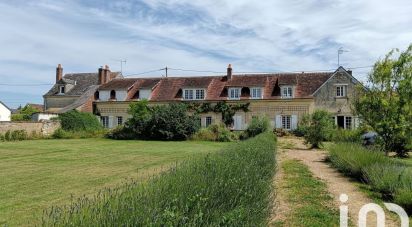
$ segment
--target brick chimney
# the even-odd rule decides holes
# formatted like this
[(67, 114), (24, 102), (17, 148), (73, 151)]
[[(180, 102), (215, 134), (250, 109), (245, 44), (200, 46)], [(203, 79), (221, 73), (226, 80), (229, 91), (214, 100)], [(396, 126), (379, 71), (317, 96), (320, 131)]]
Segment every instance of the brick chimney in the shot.
[(347, 70), (348, 74), (352, 75), (352, 70)]
[(62, 79), (63, 75), (63, 69), (61, 65), (62, 64), (58, 64), (57, 68), (56, 69), (56, 83), (60, 81)]
[(229, 64), (227, 70), (227, 80), (231, 80), (232, 78), (232, 68), (231, 64)]
[(98, 81), (99, 85), (101, 85), (105, 83), (104, 78), (104, 71), (103, 67), (100, 67), (98, 70)]
[(103, 71), (104, 77), (104, 83), (108, 83), (111, 79), (111, 73), (110, 69), (108, 65), (105, 65), (105, 67)]

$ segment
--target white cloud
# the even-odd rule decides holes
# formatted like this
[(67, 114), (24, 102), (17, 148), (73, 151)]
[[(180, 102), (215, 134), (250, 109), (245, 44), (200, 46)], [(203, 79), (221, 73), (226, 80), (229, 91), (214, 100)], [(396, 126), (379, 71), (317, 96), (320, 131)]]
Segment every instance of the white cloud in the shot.
[[(114, 69), (119, 69), (119, 63), (114, 59), (128, 59), (124, 74), (138, 73), (166, 66), (178, 68), (219, 71), (224, 71), (227, 64), (232, 62), (235, 71), (295, 71), (329, 69), (337, 68), (337, 49), (341, 46), (351, 51), (342, 55), (342, 62), (345, 67), (352, 67), (370, 65), (377, 59), (394, 47), (405, 48), (412, 40), (412, 31), (410, 30), (412, 5), (409, 0), (377, 1), (372, 0), (356, 1), (331, 0), (251, 1), (194, 0), (92, 1), (41, 1), (18, 1), (0, 3), (0, 77), (11, 83), (53, 83), (54, 68), (57, 63), (62, 63), (66, 72), (93, 71), (103, 64), (109, 64)], [(48, 87), (34, 88), (20, 88), (27, 96), (18, 97), (39, 101)], [(8, 92), (16, 92), (16, 87), (10, 88), (0, 86), (0, 99)], [(363, 79), (368, 69), (359, 69), (354, 71)]]

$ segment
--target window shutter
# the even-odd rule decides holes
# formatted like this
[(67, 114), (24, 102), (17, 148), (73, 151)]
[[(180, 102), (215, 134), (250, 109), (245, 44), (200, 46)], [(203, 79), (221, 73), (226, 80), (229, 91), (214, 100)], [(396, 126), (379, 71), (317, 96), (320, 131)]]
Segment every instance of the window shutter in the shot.
[(291, 118), (291, 129), (293, 130), (297, 129), (297, 125), (298, 119), (297, 115), (292, 115)]
[(206, 117), (202, 117), (201, 120), (201, 127), (206, 127)]
[(354, 128), (358, 128), (359, 126), (359, 121), (358, 117), (355, 117), (354, 120)]
[(278, 128), (282, 128), (282, 119), (281, 115), (276, 115), (275, 120), (275, 127)]

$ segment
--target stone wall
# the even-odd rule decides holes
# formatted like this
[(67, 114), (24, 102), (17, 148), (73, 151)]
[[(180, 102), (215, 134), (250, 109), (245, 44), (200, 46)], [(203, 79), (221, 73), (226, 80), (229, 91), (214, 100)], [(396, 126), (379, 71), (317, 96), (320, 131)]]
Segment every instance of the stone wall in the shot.
[[(334, 114), (341, 114), (352, 115), (351, 103), (355, 92), (356, 87), (356, 83), (351, 76), (343, 72), (339, 72), (332, 78), (322, 87), (320, 89), (315, 96), (315, 108), (320, 109), (324, 109)], [(336, 84), (342, 84), (346, 85), (346, 97), (336, 97)]]
[(33, 132), (35, 132), (44, 136), (47, 136), (53, 134), (55, 130), (59, 128), (60, 126), (60, 122), (56, 121), (42, 121), (40, 122), (0, 122), (0, 134), (3, 134), (10, 130), (10, 131), (19, 130), (25, 130), (29, 135)]

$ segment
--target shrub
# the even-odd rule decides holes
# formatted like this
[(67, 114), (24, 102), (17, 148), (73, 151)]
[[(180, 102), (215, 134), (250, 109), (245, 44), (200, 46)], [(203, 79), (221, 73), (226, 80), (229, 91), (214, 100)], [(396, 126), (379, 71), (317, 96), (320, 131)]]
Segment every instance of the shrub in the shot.
[(192, 139), (197, 140), (209, 141), (228, 142), (238, 139), (235, 133), (231, 132), (223, 123), (221, 124), (213, 124), (209, 126), (206, 128), (201, 129), (192, 136)]
[(273, 132), (277, 137), (281, 137), (288, 136), (290, 135), (289, 131), (286, 130), (282, 128), (276, 128), (272, 130), (274, 131)]
[(196, 158), (191, 158), (168, 171), (153, 178), (144, 184), (130, 183), (116, 190), (106, 190), (92, 199), (82, 198), (65, 208), (55, 207), (44, 213), (42, 226), (262, 226), (267, 224), (271, 201), (272, 181), (275, 168), (275, 154), (276, 142), (273, 134), (265, 133), (251, 139), (229, 146), (223, 151)]
[(0, 134), (0, 141), (20, 141), (30, 139), (30, 138), (25, 130), (12, 130), (14, 131), (8, 130), (4, 135)]
[(121, 126), (119, 127), (118, 127), (109, 131), (105, 136), (107, 138), (119, 140), (130, 140), (135, 138), (133, 132), (133, 131), (128, 128), (123, 127), (125, 126)]
[(394, 202), (404, 208), (409, 215), (412, 213), (412, 189), (399, 189), (396, 193), (394, 198)]
[(73, 110), (59, 115), (59, 119), (61, 123), (61, 128), (66, 131), (95, 131), (103, 129), (99, 121), (96, 116), (90, 113), (80, 112), (79, 113), (77, 110)]
[(332, 141), (335, 142), (344, 142), (361, 143), (362, 141), (361, 137), (364, 132), (363, 131), (359, 129), (351, 130), (347, 130), (339, 128), (332, 131)]
[(197, 115), (189, 115), (187, 112), (187, 106), (184, 104), (178, 104), (174, 103), (166, 105), (149, 106), (147, 100), (142, 100), (144, 101), (135, 102), (130, 105), (129, 113), (132, 117), (127, 121), (123, 129), (119, 129), (106, 136), (114, 139), (142, 139), (165, 140), (185, 140), (192, 136), (200, 127), (200, 122)]
[(381, 193), (386, 198), (392, 198), (394, 193), (400, 186), (400, 178), (402, 174), (406, 168), (405, 166), (398, 163), (393, 162), (389, 162), (385, 164), (380, 163), (376, 163), (369, 166), (364, 167), (362, 171), (363, 171), (366, 181), (366, 183), (370, 184), (373, 190)]
[(358, 144), (348, 143), (339, 143), (331, 147), (329, 158), (333, 166), (342, 172), (359, 180), (370, 185), (371, 189), (380, 193), (384, 199), (393, 201), (404, 208), (410, 213), (412, 212), (412, 168), (402, 163), (388, 157), (380, 152), (367, 149)]
[(311, 145), (312, 148), (318, 148), (322, 146), (322, 142), (327, 140), (330, 139), (331, 134), (334, 127), (334, 123), (332, 122), (332, 118), (330, 114), (327, 112), (323, 110), (317, 110), (312, 114), (310, 115), (308, 121), (304, 136), (305, 140), (306, 143)]
[(52, 134), (52, 138), (57, 139), (63, 139), (68, 137), (68, 133), (64, 130), (61, 128), (59, 128)]
[(252, 118), (252, 120), (245, 131), (243, 133), (242, 138), (245, 139), (252, 137), (253, 137), (268, 130), (269, 128), (269, 119), (266, 117), (254, 117), (256, 118)]
[(14, 130), (13, 132), (12, 130), (10, 137), (11, 137), (11, 141), (19, 141), (26, 140), (28, 139), (28, 135), (26, 131), (24, 130)]
[(380, 164), (382, 165), (390, 162), (390, 160), (381, 153), (376, 151), (372, 151), (365, 148), (358, 144), (348, 143), (338, 143), (331, 146), (330, 150), (329, 159), (334, 167), (344, 173), (348, 175), (356, 178), (363, 181), (368, 181), (364, 177), (362, 170), (366, 167), (375, 164)]

